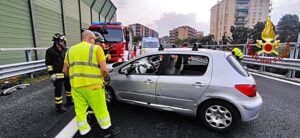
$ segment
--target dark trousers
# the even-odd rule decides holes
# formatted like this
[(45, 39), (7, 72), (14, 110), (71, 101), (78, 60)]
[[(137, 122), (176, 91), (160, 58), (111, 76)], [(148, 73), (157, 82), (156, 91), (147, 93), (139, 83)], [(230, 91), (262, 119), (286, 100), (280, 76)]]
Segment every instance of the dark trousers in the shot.
[(55, 88), (54, 92), (55, 94), (55, 104), (57, 105), (61, 105), (63, 101), (62, 97), (62, 93), (63, 87), (64, 86), (66, 93), (66, 98), (67, 102), (72, 102), (71, 89), (70, 83), (69, 79), (59, 79), (57, 80), (53, 83), (53, 84)]
[(61, 97), (62, 95), (62, 90), (63, 86), (65, 87), (65, 91), (70, 92), (71, 92), (71, 88), (70, 83), (68, 79), (59, 79), (57, 80), (53, 83), (55, 88), (55, 97)]

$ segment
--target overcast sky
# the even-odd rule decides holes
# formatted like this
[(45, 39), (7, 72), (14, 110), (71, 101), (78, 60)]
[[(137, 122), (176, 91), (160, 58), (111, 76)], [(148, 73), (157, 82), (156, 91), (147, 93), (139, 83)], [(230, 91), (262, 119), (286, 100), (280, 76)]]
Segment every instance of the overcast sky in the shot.
[[(117, 8), (117, 20), (121, 22), (125, 25), (136, 23), (140, 23), (146, 26), (159, 32), (160, 36), (164, 36), (169, 34), (169, 30), (184, 25), (188, 25), (200, 31), (204, 31), (205, 35), (209, 33), (210, 19), (210, 10), (213, 5), (217, 4), (217, 0), (112, 0)], [(276, 25), (279, 20), (284, 14), (298, 14), (300, 17), (300, 0), (272, 0), (273, 5), (273, 9), (271, 15), (272, 20)]]

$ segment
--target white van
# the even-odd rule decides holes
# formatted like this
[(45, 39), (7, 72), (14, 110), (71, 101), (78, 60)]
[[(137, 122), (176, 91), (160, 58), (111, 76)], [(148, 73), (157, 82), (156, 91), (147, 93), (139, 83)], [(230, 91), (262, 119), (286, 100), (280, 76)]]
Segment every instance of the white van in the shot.
[(142, 53), (144, 53), (158, 51), (159, 46), (159, 42), (158, 38), (154, 37), (143, 37), (142, 40)]

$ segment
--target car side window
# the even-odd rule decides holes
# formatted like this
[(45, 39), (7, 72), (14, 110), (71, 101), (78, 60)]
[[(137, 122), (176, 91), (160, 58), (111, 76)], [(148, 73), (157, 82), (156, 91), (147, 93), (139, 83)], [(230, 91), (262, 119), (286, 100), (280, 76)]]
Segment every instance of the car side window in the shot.
[(123, 67), (120, 72), (123, 73), (125, 73), (126, 69), (129, 74), (140, 75), (155, 75), (160, 65), (162, 59), (160, 55), (153, 55), (145, 57), (144, 57), (135, 61), (131, 64), (129, 64)]
[(207, 69), (209, 61), (209, 59), (207, 56), (193, 55), (170, 55), (169, 58), (168, 66), (166, 68), (165, 75), (179, 75), (190, 76), (195, 75), (200, 76), (204, 75)]
[(125, 72), (130, 70), (132, 64), (127, 64), (127, 65), (121, 68), (119, 72), (122, 74), (125, 74)]

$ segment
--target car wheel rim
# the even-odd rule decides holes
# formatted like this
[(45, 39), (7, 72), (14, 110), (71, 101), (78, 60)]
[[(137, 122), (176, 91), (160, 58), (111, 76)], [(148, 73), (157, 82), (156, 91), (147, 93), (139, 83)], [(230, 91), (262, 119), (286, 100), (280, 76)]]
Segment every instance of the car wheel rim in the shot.
[(110, 91), (111, 90), (105, 89), (106, 99), (107, 103), (111, 103), (112, 101), (112, 95)]
[(228, 109), (222, 106), (218, 105), (214, 105), (207, 108), (207, 109), (205, 113), (205, 118), (206, 120), (209, 124), (210, 125), (215, 128), (222, 129), (227, 128), (232, 122), (232, 115)]

